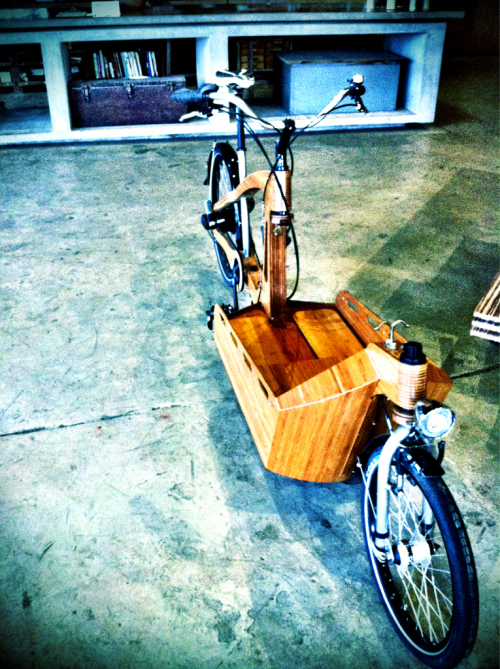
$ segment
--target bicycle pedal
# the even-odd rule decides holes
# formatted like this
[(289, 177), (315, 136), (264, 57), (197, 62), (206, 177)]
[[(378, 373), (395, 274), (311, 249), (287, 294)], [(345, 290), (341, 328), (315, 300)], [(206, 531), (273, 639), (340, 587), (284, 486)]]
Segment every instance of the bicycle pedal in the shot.
[(207, 230), (212, 230), (225, 224), (226, 223), (225, 218), (217, 218), (216, 214), (201, 214), (201, 220), (202, 226)]
[(228, 304), (221, 304), (220, 306), (223, 311), (226, 315), (226, 316), (230, 316), (230, 314), (234, 312), (234, 309), (232, 305)]

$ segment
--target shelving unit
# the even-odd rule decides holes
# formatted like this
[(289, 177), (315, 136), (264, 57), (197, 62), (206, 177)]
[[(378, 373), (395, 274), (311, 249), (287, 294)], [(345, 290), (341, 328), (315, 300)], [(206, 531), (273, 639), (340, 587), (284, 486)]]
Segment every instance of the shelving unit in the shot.
[[(154, 16), (133, 16), (116, 18), (58, 19), (0, 22), (0, 45), (14, 49), (35, 44), (41, 49), (49, 109), (17, 110), (17, 126), (5, 111), (0, 111), (0, 144), (18, 144), (40, 142), (68, 142), (128, 139), (149, 139), (178, 136), (232, 134), (235, 130), (226, 116), (183, 124), (173, 124), (76, 129), (72, 127), (68, 96), (68, 84), (72, 75), (69, 44), (99, 43), (107, 48), (124, 41), (170, 40), (172, 50), (176, 40), (192, 39), (196, 49), (195, 64), (197, 85), (209, 82), (216, 70), (229, 68), (230, 42), (232, 38), (262, 40), (285, 38), (294, 41), (309, 36), (323, 39), (339, 37), (356, 40), (377, 38), (387, 50), (405, 57), (407, 64), (400, 81), (400, 106), (393, 112), (378, 112), (366, 116), (340, 113), (326, 118), (316, 129), (351, 127), (376, 127), (432, 122), (434, 117), (445, 31), (447, 18), (463, 18), (463, 12), (394, 12), (389, 14), (324, 12), (291, 13), (249, 13)], [(271, 104), (260, 111), (270, 118), (284, 116), (284, 111)]]

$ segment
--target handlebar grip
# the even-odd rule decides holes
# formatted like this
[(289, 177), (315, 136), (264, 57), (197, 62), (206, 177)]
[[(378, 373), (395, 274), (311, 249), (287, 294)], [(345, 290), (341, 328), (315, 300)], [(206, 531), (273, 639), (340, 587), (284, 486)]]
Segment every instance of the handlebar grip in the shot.
[(187, 103), (191, 102), (198, 103), (202, 102), (204, 98), (204, 93), (199, 91), (195, 91), (187, 88), (183, 88), (173, 92), (172, 96), (172, 100)]

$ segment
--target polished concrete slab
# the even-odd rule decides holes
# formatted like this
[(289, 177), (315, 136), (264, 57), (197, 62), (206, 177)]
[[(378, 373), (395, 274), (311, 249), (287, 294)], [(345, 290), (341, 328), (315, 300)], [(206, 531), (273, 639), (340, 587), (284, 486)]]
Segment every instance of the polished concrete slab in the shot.
[[(1, 503), (0, 656), (7, 667), (205, 669), (214, 667), (289, 669), (421, 667), (397, 639), (377, 597), (362, 542), (358, 483), (318, 485), (285, 479), (264, 470), (205, 322), (205, 310), (215, 302), (228, 302), (231, 296), (218, 277), (210, 240), (199, 224), (210, 140), (15, 148), (1, 151), (0, 456)], [(445, 477), (465, 518), (479, 571), (480, 625), (475, 650), (462, 666), (468, 669), (492, 669), (498, 666), (498, 501), (498, 345), (469, 336), (472, 311), (498, 269), (498, 76), (493, 62), (456, 60), (444, 64), (436, 124), (402, 130), (342, 132), (302, 137), (295, 145), (294, 208), (301, 253), (300, 298), (329, 302), (344, 287), (386, 319), (404, 318), (431, 357), (456, 378), (448, 401), (458, 414), (458, 425), (448, 440)], [(249, 146), (249, 169), (264, 168), (256, 149)]]

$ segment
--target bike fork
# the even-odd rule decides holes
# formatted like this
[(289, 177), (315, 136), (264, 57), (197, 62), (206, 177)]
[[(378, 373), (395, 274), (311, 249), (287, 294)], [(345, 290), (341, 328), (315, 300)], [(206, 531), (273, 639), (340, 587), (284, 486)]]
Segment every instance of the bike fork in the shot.
[(409, 435), (410, 428), (406, 426), (399, 426), (391, 434), (384, 446), (381, 453), (378, 467), (377, 480), (377, 509), (374, 539), (375, 547), (379, 550), (385, 552), (389, 535), (388, 516), (390, 487), (389, 482), (391, 464), (395, 454), (401, 446), (401, 442)]

